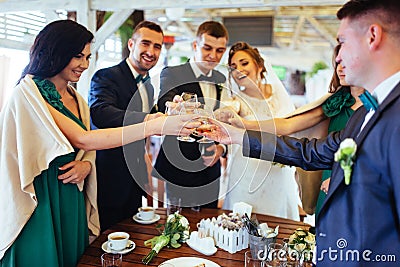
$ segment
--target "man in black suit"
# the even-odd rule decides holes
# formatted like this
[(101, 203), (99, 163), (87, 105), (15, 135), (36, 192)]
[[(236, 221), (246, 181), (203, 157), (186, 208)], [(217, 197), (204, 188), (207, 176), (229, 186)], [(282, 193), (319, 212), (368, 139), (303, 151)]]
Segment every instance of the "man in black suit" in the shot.
[[(208, 137), (226, 143), (243, 143), (243, 155), (301, 167), (306, 170), (325, 169), (332, 169), (330, 186), (317, 220), (317, 262), (322, 266), (399, 266), (400, 256), (400, 169), (399, 159), (400, 155), (400, 21), (398, 17), (400, 13), (400, 0), (350, 0), (338, 11), (337, 16), (341, 21), (337, 36), (341, 47), (336, 61), (343, 66), (343, 72), (347, 83), (365, 88), (370, 94), (360, 96), (366, 108), (359, 108), (349, 120), (344, 130), (332, 133), (324, 140), (297, 139), (284, 136), (280, 137), (271, 134), (242, 130), (221, 124), (219, 129), (209, 134)], [(354, 158), (343, 165), (335, 160), (335, 155), (349, 140), (353, 140), (357, 146)], [(345, 178), (345, 169), (352, 172)]]
[[(219, 159), (226, 151), (226, 146), (219, 144), (214, 145), (207, 149), (214, 150), (213, 156), (201, 156), (198, 142), (186, 142), (178, 141), (175, 136), (166, 136), (163, 142), (155, 164), (155, 175), (167, 181), (166, 189), (168, 198), (172, 196), (180, 198), (183, 206), (200, 206), (216, 208), (218, 203), (220, 168), (221, 168)], [(165, 113), (166, 101), (172, 101), (176, 95), (180, 95), (184, 92), (196, 93), (199, 101), (215, 109), (219, 107), (219, 101), (221, 101), (221, 95), (225, 93), (222, 89), (221, 84), (225, 83), (226, 79), (222, 73), (214, 69), (219, 63), (226, 49), (228, 38), (228, 33), (226, 29), (221, 23), (213, 21), (206, 21), (199, 26), (196, 34), (196, 38), (192, 45), (194, 56), (185, 64), (163, 69), (160, 76), (160, 94), (158, 105), (160, 111)]]
[[(148, 71), (157, 64), (162, 47), (163, 41), (163, 32), (160, 26), (152, 22), (143, 21), (135, 27), (132, 37), (128, 42), (128, 47), (130, 51), (129, 57), (124, 60), (117, 65), (97, 71), (92, 78), (89, 101), (93, 129), (108, 128), (138, 123), (155, 118), (161, 113), (149, 114), (153, 101), (154, 91), (149, 79)], [(125, 218), (131, 217), (142, 204), (142, 196), (146, 194), (143, 189), (147, 181), (148, 174), (144, 157), (145, 151), (145, 139), (123, 146), (125, 147), (98, 151), (96, 161), (98, 188), (98, 200), (100, 223), (102, 230)]]

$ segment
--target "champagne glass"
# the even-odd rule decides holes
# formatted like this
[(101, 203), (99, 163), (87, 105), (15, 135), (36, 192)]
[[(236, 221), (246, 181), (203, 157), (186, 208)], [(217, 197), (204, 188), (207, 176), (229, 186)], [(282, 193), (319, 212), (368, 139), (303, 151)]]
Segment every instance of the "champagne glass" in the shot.
[(199, 143), (208, 144), (213, 143), (213, 141), (201, 135), (201, 133), (211, 131), (210, 123), (208, 119), (211, 118), (215, 118), (214, 115), (213, 110), (210, 106), (203, 104), (201, 104), (196, 108), (195, 113), (200, 115), (199, 119), (198, 120), (201, 124), (201, 126), (196, 129), (196, 134), (200, 137), (202, 136), (202, 138), (196, 141)]
[(188, 92), (183, 92), (180, 97), (183, 101), (183, 102), (168, 101), (164, 104), (166, 105), (165, 114), (170, 115), (176, 115), (180, 114), (180, 109), (183, 107), (195, 108), (198, 103), (197, 94)]
[[(189, 114), (194, 114), (196, 109), (199, 104), (197, 97), (197, 94), (189, 92), (183, 92), (181, 95), (183, 102), (179, 103), (180, 107), (179, 113), (180, 115)], [(176, 138), (180, 141), (189, 142), (194, 142), (195, 140), (196, 139), (190, 136), (179, 136)]]
[[(193, 108), (190, 106), (185, 107), (181, 102), (182, 106), (180, 109), (179, 114), (179, 115), (192, 114), (196, 113), (195, 112), (195, 109), (193, 105)], [(189, 135), (186, 136), (179, 136), (178, 135), (177, 140), (185, 142), (193, 142), (197, 140)]]

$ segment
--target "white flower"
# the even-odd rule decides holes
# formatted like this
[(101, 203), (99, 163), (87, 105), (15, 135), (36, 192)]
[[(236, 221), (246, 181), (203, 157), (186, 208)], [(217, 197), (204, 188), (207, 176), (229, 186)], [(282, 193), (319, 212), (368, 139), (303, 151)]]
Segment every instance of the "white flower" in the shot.
[(295, 244), (294, 249), (299, 252), (304, 251), (302, 250), (306, 249), (306, 247), (307, 245), (303, 243), (297, 243), (299, 244)]
[(340, 165), (344, 172), (345, 179), (345, 183), (347, 186), (350, 182), (351, 175), (352, 171), (352, 167), (355, 156), (357, 149), (357, 145), (354, 140), (350, 138), (346, 138), (346, 139), (342, 141), (338, 150), (335, 154), (334, 156), (334, 160), (340, 163)]
[(171, 214), (167, 217), (167, 221), (168, 223), (176, 221), (175, 220), (175, 214)]
[(187, 228), (189, 225), (189, 223), (186, 217), (182, 216), (180, 218), (180, 222), (183, 227)]
[(307, 236), (307, 232), (300, 228), (296, 230), (295, 233), (297, 236), (303, 238)]
[(308, 234), (304, 239), (304, 241), (308, 243), (309, 244), (314, 244), (315, 242), (315, 235), (314, 235), (310, 233), (308, 233)]

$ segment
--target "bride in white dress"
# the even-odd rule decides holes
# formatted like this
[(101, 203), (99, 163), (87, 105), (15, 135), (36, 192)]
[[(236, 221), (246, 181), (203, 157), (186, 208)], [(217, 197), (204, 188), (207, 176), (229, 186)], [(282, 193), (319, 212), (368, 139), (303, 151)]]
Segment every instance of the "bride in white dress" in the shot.
[[(253, 206), (253, 212), (271, 215), (295, 220), (299, 220), (299, 213), (298, 206), (301, 202), (299, 197), (298, 186), (295, 180), (293, 167), (285, 166), (266, 161), (242, 156), (242, 147), (238, 145), (232, 145), (229, 149), (227, 170), (228, 182), (227, 192), (222, 208), (232, 210), (234, 203), (242, 201)], [(264, 120), (276, 117), (282, 117), (295, 109), (289, 95), (269, 64), (267, 64), (268, 72), (266, 69), (263, 58), (259, 54), (258, 50), (243, 42), (238, 42), (230, 48), (228, 63), (231, 70), (230, 75), (241, 90), (234, 93), (235, 100), (240, 102), (239, 116), (247, 120)]]

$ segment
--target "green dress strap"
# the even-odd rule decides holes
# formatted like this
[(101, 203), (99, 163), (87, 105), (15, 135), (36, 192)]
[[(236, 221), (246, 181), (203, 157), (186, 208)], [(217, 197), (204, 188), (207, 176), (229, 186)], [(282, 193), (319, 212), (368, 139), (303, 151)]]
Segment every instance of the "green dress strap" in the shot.
[(328, 134), (334, 131), (338, 131), (342, 130), (345, 126), (348, 120), (354, 112), (351, 108), (355, 103), (355, 98), (351, 95), (350, 88), (344, 87), (337, 92), (331, 96), (322, 104), (322, 108), (325, 115), (330, 118), (330, 121), (328, 129)]
[(68, 108), (66, 108), (61, 100), (61, 96), (58, 91), (57, 91), (55, 86), (51, 81), (37, 77), (34, 77), (33, 79), (37, 86), (41, 94), (46, 101), (53, 107), (60, 112), (68, 117), (73, 120), (85, 130), (87, 130), (87, 129), (81, 120), (74, 115)]

